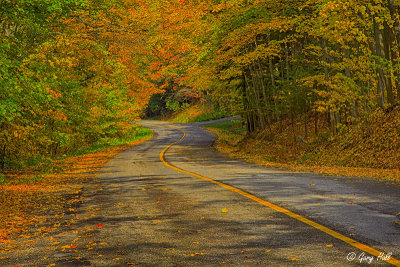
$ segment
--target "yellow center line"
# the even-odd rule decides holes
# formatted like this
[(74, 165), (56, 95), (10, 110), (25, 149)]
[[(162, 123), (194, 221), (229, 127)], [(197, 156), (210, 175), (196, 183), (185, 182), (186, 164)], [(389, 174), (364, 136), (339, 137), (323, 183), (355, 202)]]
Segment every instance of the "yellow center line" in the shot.
[[(169, 145), (161, 151), (160, 156), (160, 160), (167, 166), (175, 170), (204, 180), (218, 185), (229, 190), (237, 193), (243, 196), (253, 200), (276, 211), (287, 215), (295, 219), (313, 227), (329, 235), (345, 242), (356, 248), (368, 253), (373, 256), (377, 257), (384, 254), (379, 251), (367, 245), (361, 243), (351, 238), (341, 234), (331, 229), (313, 221), (301, 216), (286, 209), (271, 203), (237, 188), (212, 179), (189, 171), (184, 170), (173, 165), (166, 161), (165, 156), (166, 151), (171, 147), (184, 139), (186, 135), (185, 131), (179, 128), (166, 125), (169, 127), (180, 131), (184, 134), (179, 140)], [(386, 260), (385, 261), (396, 266), (400, 266), (400, 261), (392, 257)]]

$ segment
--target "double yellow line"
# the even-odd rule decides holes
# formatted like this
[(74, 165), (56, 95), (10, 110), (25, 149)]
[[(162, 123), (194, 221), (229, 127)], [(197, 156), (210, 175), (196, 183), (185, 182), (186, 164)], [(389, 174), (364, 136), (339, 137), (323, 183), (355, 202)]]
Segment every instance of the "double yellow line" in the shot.
[[(185, 138), (186, 134), (182, 129), (176, 127), (170, 126), (166, 126), (180, 131), (184, 134), (179, 140), (170, 144), (160, 152), (160, 159), (166, 166), (179, 172), (187, 174), (201, 179), (218, 185), (229, 190), (237, 193), (243, 196), (253, 200), (276, 211), (287, 215), (295, 219), (313, 227), (329, 235), (345, 242), (356, 248), (368, 253), (373, 256), (378, 257), (383, 253), (373, 248), (359, 242), (353, 239), (341, 234), (331, 229), (313, 221), (301, 216), (286, 209), (278, 206), (253, 195), (234, 187), (212, 179), (189, 171), (184, 170), (173, 165), (166, 161), (165, 156), (166, 151), (171, 147), (181, 141)], [(400, 266), (400, 261), (392, 257), (385, 261), (396, 266)]]

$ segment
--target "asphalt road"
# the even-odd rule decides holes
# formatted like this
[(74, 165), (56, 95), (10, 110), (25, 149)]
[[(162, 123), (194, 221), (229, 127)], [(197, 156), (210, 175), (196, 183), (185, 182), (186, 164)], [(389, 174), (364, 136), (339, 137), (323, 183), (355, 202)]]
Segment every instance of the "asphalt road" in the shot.
[[(176, 170), (165, 165), (160, 159), (160, 153), (169, 145), (181, 139), (183, 133), (163, 122), (142, 121), (143, 125), (154, 130), (155, 139), (119, 154), (98, 174), (98, 181), (87, 187), (83, 201), (78, 208), (79, 220), (70, 227), (58, 232), (51, 240), (61, 244), (50, 248), (47, 241), (39, 242), (34, 246), (11, 255), (8, 262), (20, 266), (43, 266), (53, 263), (57, 266), (215, 266), (223, 265), (252, 266), (390, 266), (382, 260), (369, 258), (364, 251), (318, 229), (222, 186)], [(185, 139), (167, 149), (164, 160), (180, 169), (206, 177), (237, 188), (259, 199), (272, 203), (357, 241), (361, 244), (383, 252), (396, 259), (400, 259), (400, 229), (399, 225), (400, 199), (400, 186), (366, 179), (324, 176), (306, 173), (293, 173), (263, 167), (226, 158), (211, 147), (215, 137), (200, 128), (201, 124), (174, 124), (186, 133)], [(73, 248), (59, 249), (64, 244), (73, 244)]]

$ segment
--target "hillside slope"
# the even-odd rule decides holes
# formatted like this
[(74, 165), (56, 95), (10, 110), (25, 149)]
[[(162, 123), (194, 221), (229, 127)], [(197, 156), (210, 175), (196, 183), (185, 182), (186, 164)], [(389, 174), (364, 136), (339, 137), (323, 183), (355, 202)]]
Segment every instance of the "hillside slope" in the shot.
[(209, 126), (209, 129), (220, 137), (215, 145), (217, 149), (234, 157), (262, 164), (306, 171), (313, 171), (323, 173), (339, 175), (369, 177), (383, 178), (400, 182), (400, 108), (398, 107), (389, 112), (377, 110), (366, 120), (356, 125), (347, 126), (343, 125), (336, 136), (330, 136), (327, 122), (320, 118), (317, 127), (317, 135), (314, 131), (314, 121), (312, 117), (307, 123), (307, 131), (306, 135), (304, 122), (299, 121), (293, 124), (289, 121), (279, 124), (275, 124), (270, 129), (247, 135), (240, 121), (219, 125)]

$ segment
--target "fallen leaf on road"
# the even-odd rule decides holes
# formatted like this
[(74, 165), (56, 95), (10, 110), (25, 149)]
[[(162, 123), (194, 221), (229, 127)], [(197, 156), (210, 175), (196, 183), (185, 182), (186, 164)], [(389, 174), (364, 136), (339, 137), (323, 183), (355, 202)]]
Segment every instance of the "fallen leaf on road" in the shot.
[(65, 251), (67, 249), (72, 249), (77, 247), (73, 245), (66, 245), (61, 247), (62, 251)]
[(333, 247), (333, 245), (331, 244), (327, 244), (326, 247)]
[(228, 209), (227, 208), (223, 208), (222, 211), (223, 213), (227, 213), (228, 211)]
[(194, 253), (189, 255), (192, 257), (193, 257), (197, 255), (204, 255), (208, 253)]
[(299, 261), (301, 259), (296, 258), (292, 258), (289, 260), (294, 261)]

